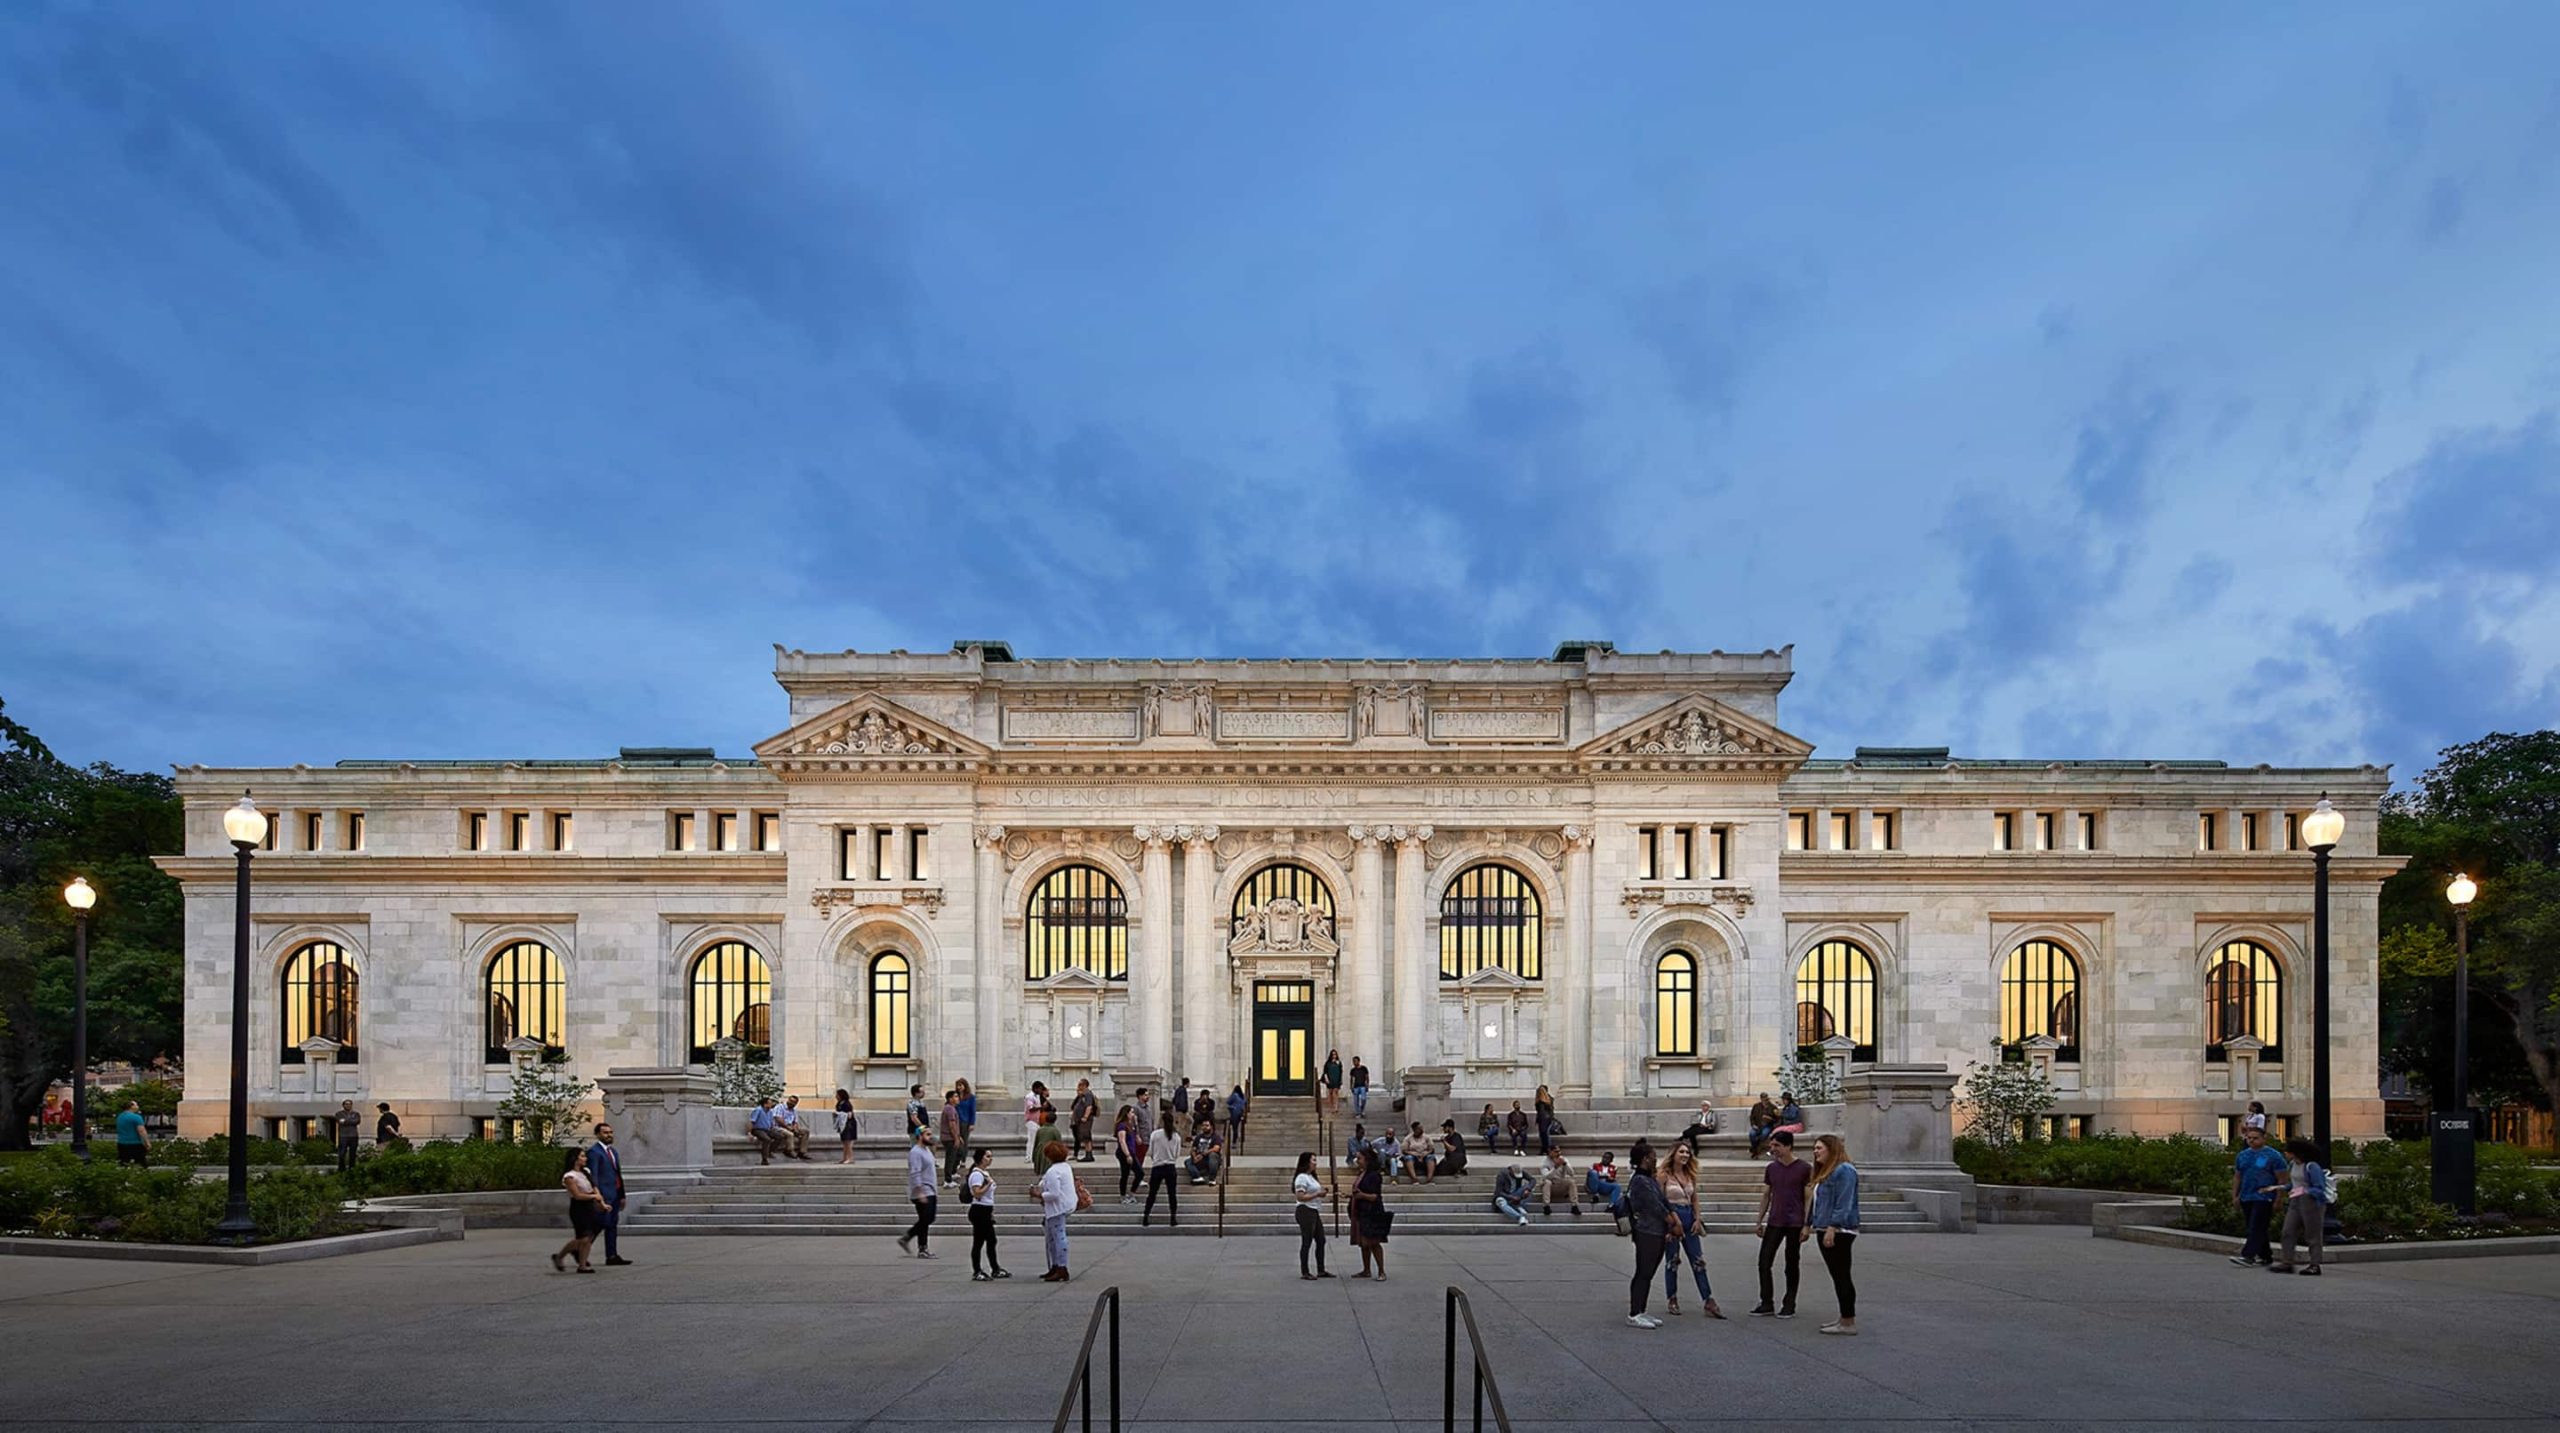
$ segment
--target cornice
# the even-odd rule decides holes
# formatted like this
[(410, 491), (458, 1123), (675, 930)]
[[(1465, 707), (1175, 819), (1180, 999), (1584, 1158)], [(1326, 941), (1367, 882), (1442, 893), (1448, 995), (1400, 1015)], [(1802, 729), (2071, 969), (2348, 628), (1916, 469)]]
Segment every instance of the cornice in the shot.
[[(1936, 882), (1973, 882), (2014, 886), (2022, 882), (2067, 886), (2112, 883), (2151, 885), (2216, 884), (2269, 885), (2299, 883), (2307, 888), (2314, 874), (2308, 854), (2242, 853), (2183, 856), (2138, 856), (2099, 852), (2012, 852), (1965, 856), (1921, 855), (1899, 852), (1786, 852), (1780, 862), (1782, 885), (1788, 889), (1841, 885), (1871, 886)], [(2333, 883), (2379, 883), (2406, 864), (2403, 856), (2334, 857), (2329, 865)]]
[[(435, 856), (270, 854), (253, 863), (253, 884), (267, 889), (315, 886), (442, 884), (478, 886), (575, 885), (614, 885), (770, 887), (779, 895), (786, 883), (787, 857), (781, 852), (672, 853), (644, 856), (527, 855), (460, 852)], [(228, 885), (236, 878), (236, 859), (228, 855), (154, 857), (154, 864), (184, 884)]]

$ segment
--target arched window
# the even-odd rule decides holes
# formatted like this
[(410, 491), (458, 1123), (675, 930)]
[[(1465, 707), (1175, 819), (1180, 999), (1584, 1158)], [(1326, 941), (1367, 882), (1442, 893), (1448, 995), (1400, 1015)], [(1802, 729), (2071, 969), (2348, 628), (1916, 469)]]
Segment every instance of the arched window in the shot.
[(1031, 980), (1047, 979), (1073, 967), (1110, 980), (1126, 980), (1128, 937), (1127, 903), (1122, 889), (1112, 877), (1095, 866), (1078, 864), (1060, 867), (1044, 876), (1032, 893), (1024, 915), (1026, 975)]
[(1809, 1045), (1838, 1034), (1857, 1042), (1850, 1058), (1870, 1063), (1877, 1058), (1875, 1023), (1875, 964), (1868, 952), (1852, 941), (1832, 940), (1819, 943), (1802, 958), (1797, 975), (1798, 1045)]
[(1655, 1055), (1665, 1057), (1693, 1057), (1698, 1053), (1697, 960), (1690, 952), (1675, 949), (1664, 953), (1656, 963), (1656, 1016)]
[(911, 1054), (909, 1022), (911, 994), (911, 970), (906, 956), (892, 952), (875, 956), (870, 965), (870, 1055), (874, 1057), (905, 1058)]
[(508, 1062), (507, 1042), (520, 1037), (539, 1039), (544, 1045), (543, 1059), (558, 1059), (564, 1055), (565, 985), (560, 960), (550, 948), (535, 941), (519, 941), (503, 947), (488, 962), (485, 978), (485, 1061), (493, 1065)]
[(2283, 971), (2270, 951), (2252, 941), (2233, 941), (2221, 947), (2207, 976), (2207, 1060), (2216, 1063), (2226, 1061), (2226, 1042), (2246, 1035), (2261, 1041), (2265, 1047), (2259, 1058), (2267, 1063), (2281, 1063)]
[(327, 1037), (340, 1045), (336, 1058), (342, 1064), (358, 1062), (358, 975), (343, 948), (329, 941), (315, 941), (299, 947), (286, 959), (281, 978), (281, 1061), (288, 1064), (304, 1062), (302, 1043), (315, 1037)]
[(2030, 940), (2012, 950), (2003, 963), (2000, 980), (2000, 1038), (2005, 1046), (2015, 1046), (2034, 1036), (2050, 1036), (2061, 1043), (2054, 1058), (2068, 1062), (2080, 1060), (2078, 1033), (2080, 971), (2076, 959), (2065, 949), (2052, 941)]
[(1283, 863), (1264, 867), (1256, 872), (1239, 888), (1231, 909), (1230, 939), (1242, 936), (1272, 915), (1270, 908), (1283, 900), (1294, 902), (1301, 921), (1301, 932), (1335, 939), (1335, 911), (1332, 893), (1318, 874), (1301, 865)]
[(1440, 975), (1443, 980), (1460, 979), (1490, 965), (1532, 981), (1542, 976), (1542, 927), (1540, 902), (1535, 887), (1523, 874), (1508, 865), (1486, 862), (1464, 869), (1445, 889), (1440, 908)]
[(690, 1060), (704, 1064), (716, 1058), (715, 1044), (726, 1037), (741, 1040), (755, 1053), (771, 1044), (771, 976), (763, 955), (743, 942), (725, 941), (706, 948), (693, 962), (690, 975)]

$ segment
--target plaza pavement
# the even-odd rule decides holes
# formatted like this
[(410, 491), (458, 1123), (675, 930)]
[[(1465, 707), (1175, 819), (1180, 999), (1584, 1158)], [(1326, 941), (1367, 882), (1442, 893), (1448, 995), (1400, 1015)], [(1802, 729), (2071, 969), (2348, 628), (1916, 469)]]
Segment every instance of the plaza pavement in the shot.
[[(345, 1421), (406, 1430), (519, 1428), (1045, 1429), (1095, 1294), (1114, 1282), (1124, 1290), (1124, 1412), (1140, 1427), (1224, 1429), (1438, 1427), (1443, 1287), (1468, 1290), (1516, 1426), (1537, 1429), (2169, 1429), (2312, 1421), (2323, 1430), (2560, 1428), (2560, 1256), (2357, 1266), (2315, 1281), (2234, 1269), (2220, 1259), (2033, 1227), (1875, 1240), (1859, 1250), (1864, 1335), (1851, 1341), (1816, 1334), (1833, 1303), (1809, 1249), (1802, 1319), (1751, 1320), (1751, 1242), (1711, 1239), (1710, 1270), (1731, 1320), (1709, 1324), (1691, 1312), (1650, 1333), (1623, 1325), (1629, 1249), (1621, 1240), (1452, 1237), (1397, 1240), (1390, 1283), (1298, 1281), (1292, 1239), (1079, 1239), (1073, 1284), (1042, 1285), (1036, 1241), (1006, 1240), (1014, 1281), (970, 1283), (963, 1228), (934, 1262), (904, 1259), (886, 1238), (633, 1238), (633, 1267), (554, 1276), (541, 1260), (558, 1235), (486, 1230), (460, 1242), (258, 1269), (30, 1258), (0, 1258), (0, 1428), (203, 1427), (298, 1430)], [(1337, 1241), (1337, 1271), (1358, 1267)]]

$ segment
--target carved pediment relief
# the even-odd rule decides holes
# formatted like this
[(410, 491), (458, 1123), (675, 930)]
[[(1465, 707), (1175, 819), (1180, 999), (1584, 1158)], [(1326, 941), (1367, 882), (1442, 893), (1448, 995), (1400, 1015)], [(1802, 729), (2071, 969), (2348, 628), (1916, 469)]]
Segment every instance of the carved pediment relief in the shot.
[(1582, 747), (1579, 754), (1595, 765), (1641, 769), (1666, 767), (1719, 768), (1782, 772), (1791, 770), (1811, 754), (1812, 745), (1702, 694), (1693, 694), (1603, 735)]
[(1533, 983), (1501, 967), (1488, 965), (1454, 982), (1445, 982), (1441, 988), (1469, 994), (1531, 990), (1537, 988)]
[(990, 753), (986, 745), (875, 693), (865, 693), (756, 746), (758, 759), (782, 771), (805, 769), (840, 770), (888, 765), (937, 767), (976, 762)]
[(1056, 994), (1073, 993), (1095, 993), (1124, 989), (1081, 967), (1069, 966), (1048, 977), (1031, 982), (1028, 987), (1031, 991)]
[(1300, 954), (1335, 955), (1340, 949), (1330, 914), (1285, 895), (1259, 906), (1247, 906), (1232, 922), (1229, 946), (1230, 956), (1269, 954)]

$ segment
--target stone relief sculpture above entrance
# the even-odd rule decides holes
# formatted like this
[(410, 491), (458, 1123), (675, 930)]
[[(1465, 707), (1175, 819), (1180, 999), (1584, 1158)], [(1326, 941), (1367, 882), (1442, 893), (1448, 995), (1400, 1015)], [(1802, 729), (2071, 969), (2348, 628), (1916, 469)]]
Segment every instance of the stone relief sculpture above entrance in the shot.
[(1337, 954), (1340, 948), (1334, 934), (1332, 917), (1326, 912), (1285, 895), (1258, 906), (1246, 906), (1234, 919), (1228, 948), (1231, 956), (1262, 954)]

